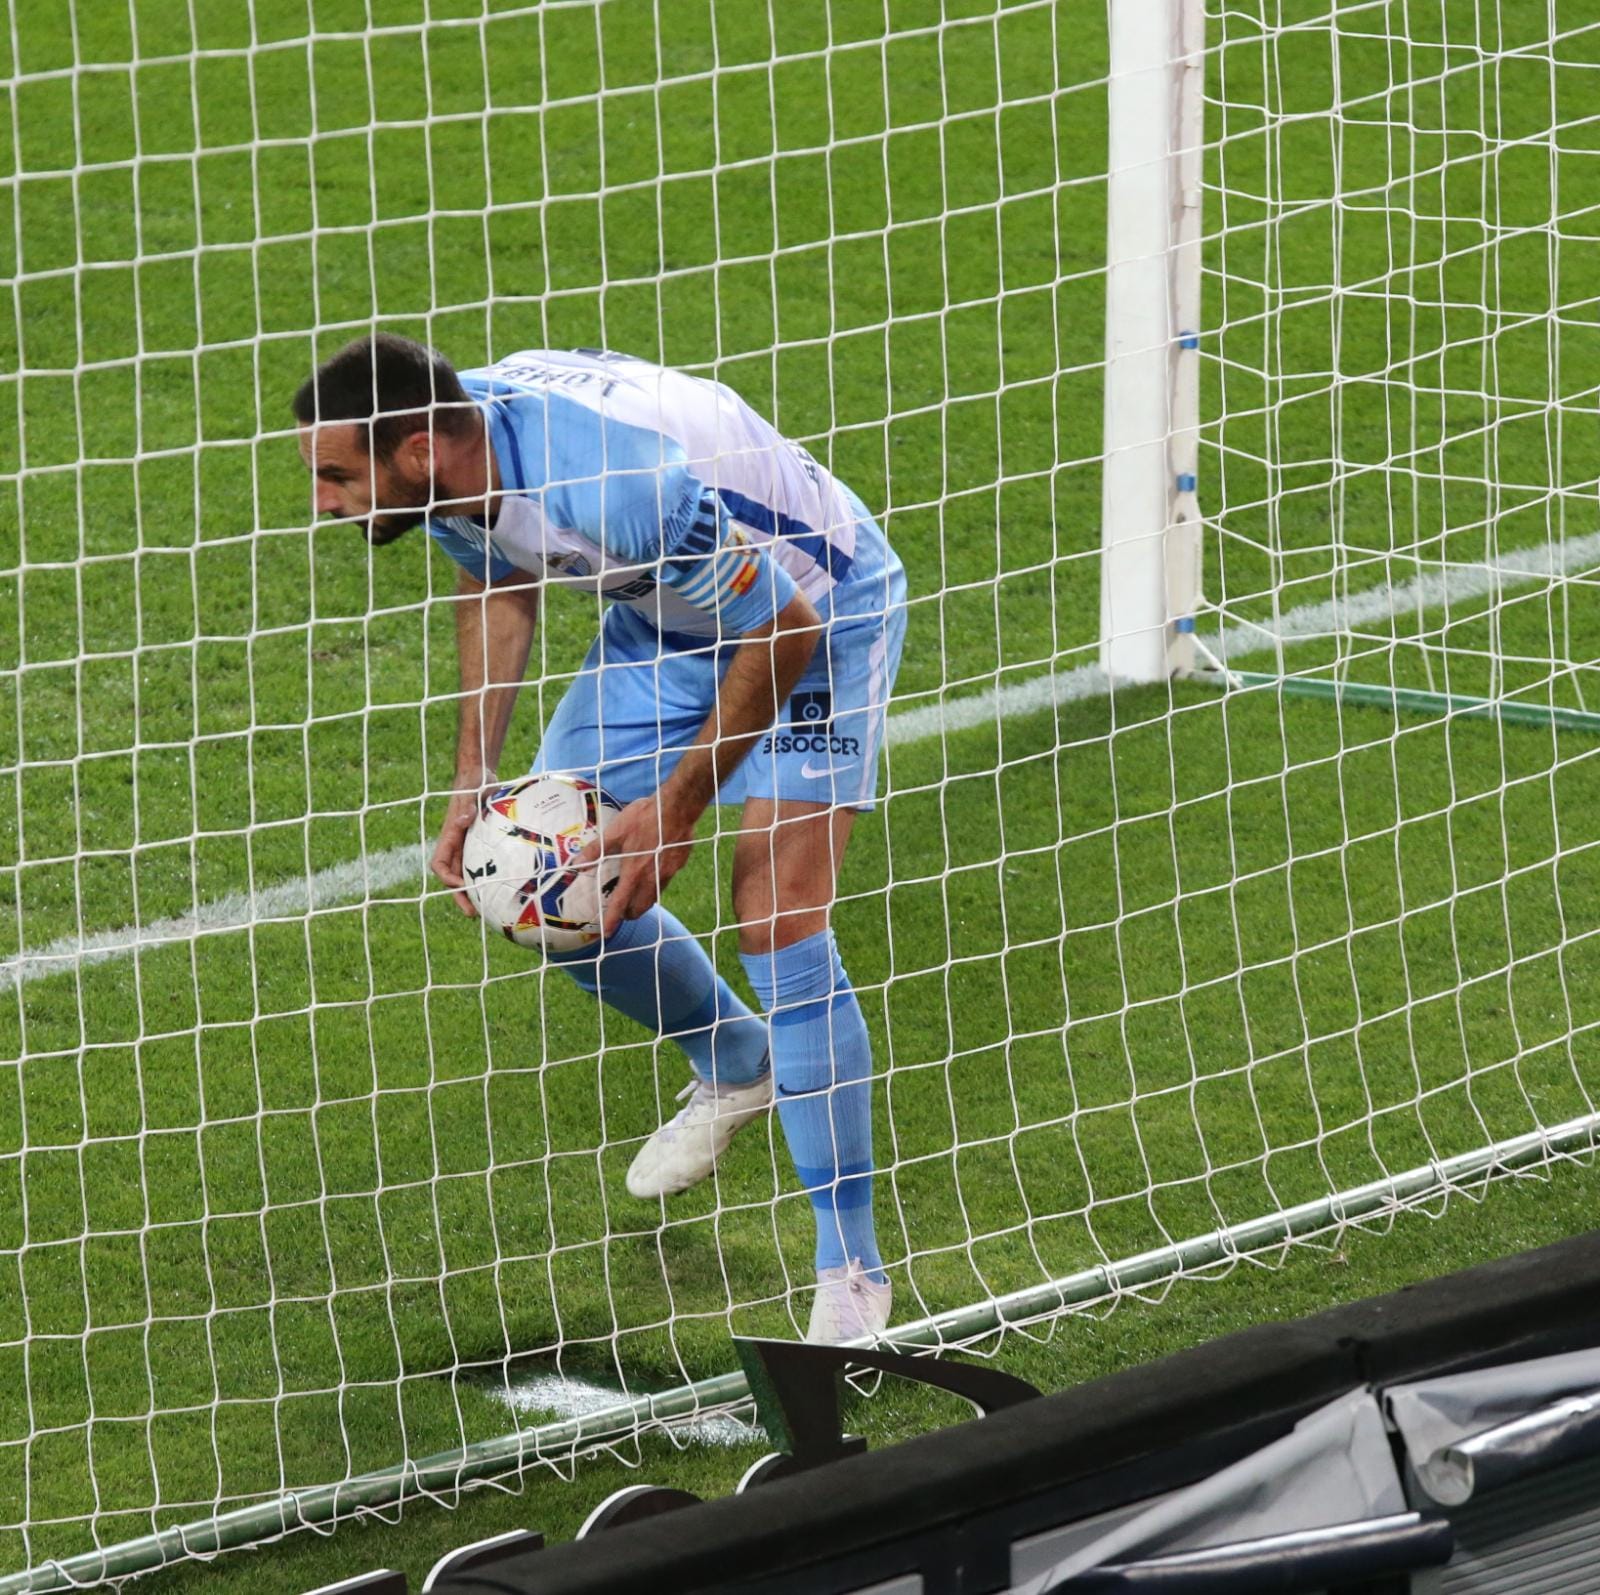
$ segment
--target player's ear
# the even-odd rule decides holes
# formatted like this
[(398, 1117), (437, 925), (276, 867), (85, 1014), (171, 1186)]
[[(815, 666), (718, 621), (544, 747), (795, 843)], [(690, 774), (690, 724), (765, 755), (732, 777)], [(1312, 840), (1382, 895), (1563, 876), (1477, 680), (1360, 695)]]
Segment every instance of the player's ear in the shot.
[(414, 479), (431, 480), (433, 460), (432, 438), (428, 429), (421, 429), (403, 438), (396, 451), (396, 457), (408, 476)]

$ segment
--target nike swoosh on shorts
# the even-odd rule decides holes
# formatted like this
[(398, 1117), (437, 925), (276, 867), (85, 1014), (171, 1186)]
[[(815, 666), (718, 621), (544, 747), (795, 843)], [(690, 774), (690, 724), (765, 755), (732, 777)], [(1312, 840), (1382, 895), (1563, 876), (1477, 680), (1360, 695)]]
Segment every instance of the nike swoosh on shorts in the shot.
[(805, 778), (816, 779), (847, 774), (848, 770), (829, 765), (818, 768), (815, 768), (807, 761), (802, 765), (801, 773)]

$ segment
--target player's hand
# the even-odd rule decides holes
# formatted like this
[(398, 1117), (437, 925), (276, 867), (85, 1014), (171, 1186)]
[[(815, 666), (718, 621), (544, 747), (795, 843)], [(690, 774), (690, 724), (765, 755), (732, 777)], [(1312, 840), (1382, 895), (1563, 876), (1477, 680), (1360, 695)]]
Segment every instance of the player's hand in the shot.
[(462, 868), (464, 843), (466, 834), (478, 812), (482, 791), (495, 783), (492, 776), (485, 781), (458, 789), (452, 796), (431, 862), (433, 873), (447, 886), (452, 887), (454, 900), (462, 912), (470, 918), (476, 918), (478, 912), (465, 889), (465, 879)]
[(607, 902), (602, 925), (604, 936), (613, 935), (625, 919), (638, 918), (656, 903), (667, 884), (688, 859), (697, 815), (684, 813), (658, 792), (626, 805), (602, 835), (590, 844), (579, 857), (578, 864), (592, 864), (604, 857), (621, 859), (621, 872)]

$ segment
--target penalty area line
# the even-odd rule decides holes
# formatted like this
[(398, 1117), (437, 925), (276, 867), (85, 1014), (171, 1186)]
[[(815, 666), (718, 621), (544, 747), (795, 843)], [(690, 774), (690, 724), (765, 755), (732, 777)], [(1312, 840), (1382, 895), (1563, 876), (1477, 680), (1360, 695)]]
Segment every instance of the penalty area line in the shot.
[[(0, 994), (40, 979), (153, 950), (368, 900), (402, 886), (413, 892), (427, 873), (429, 849), (409, 843), (255, 891), (229, 893), (200, 905), (193, 913), (133, 926), (63, 937), (0, 962)], [(1201, 642), (1224, 661), (1342, 633), (1408, 612), (1442, 608), (1600, 564), (1599, 532), (1562, 542), (1509, 551), (1483, 563), (1424, 573), (1398, 585), (1379, 585), (1342, 598), (1300, 606), (1263, 621), (1236, 622)], [(1110, 678), (1097, 664), (1087, 664), (890, 714), (884, 735), (888, 746), (904, 746), (1002, 722), (1109, 692)]]

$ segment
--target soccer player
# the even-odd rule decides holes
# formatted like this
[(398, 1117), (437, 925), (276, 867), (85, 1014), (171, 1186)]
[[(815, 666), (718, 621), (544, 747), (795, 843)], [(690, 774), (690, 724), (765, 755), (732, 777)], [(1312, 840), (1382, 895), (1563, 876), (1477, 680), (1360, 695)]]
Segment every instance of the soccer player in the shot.
[[(905, 630), (905, 573), (861, 499), (722, 384), (599, 350), (527, 352), (461, 374), (423, 345), (385, 333), (353, 342), (318, 368), (293, 400), (318, 512), (352, 521), (377, 546), (421, 523), (458, 568), (455, 609), (462, 690), (455, 784), (432, 867), (470, 916), (461, 869), (463, 839), (496, 768), (530, 652), (543, 583), (573, 588), (607, 601), (598, 636), (548, 726), (533, 768), (592, 778), (625, 805), (603, 842), (623, 863), (594, 948), (550, 956), (586, 991), (681, 1046), (693, 1071), (681, 1109), (643, 1144), (626, 1177), (635, 1198), (663, 1199), (705, 1178), (736, 1132), (777, 1103), (782, 1128), (816, 1216), (816, 1280), (807, 1339), (833, 1344), (884, 1329), (891, 1299), (873, 1227), (869, 1035), (830, 928), (830, 910), (855, 815), (874, 806), (877, 757)], [(717, 973), (700, 942), (658, 901), (709, 803), (743, 805), (732, 882), (742, 964), (766, 1014), (758, 1019)]]

